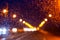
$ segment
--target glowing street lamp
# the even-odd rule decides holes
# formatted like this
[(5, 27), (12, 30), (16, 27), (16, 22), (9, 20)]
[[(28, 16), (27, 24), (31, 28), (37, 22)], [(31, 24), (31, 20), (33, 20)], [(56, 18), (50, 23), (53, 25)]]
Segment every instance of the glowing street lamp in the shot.
[(22, 22), (22, 19), (19, 19), (20, 22)]
[(43, 20), (48, 21), (48, 19), (46, 18)]
[(7, 9), (3, 9), (3, 11), (2, 12), (6, 14), (8, 11)]
[(13, 14), (13, 18), (16, 18), (16, 14)]
[(6, 17), (7, 17), (8, 11), (7, 9), (3, 9), (2, 12), (5, 16)]
[(25, 23), (25, 21), (22, 22)]
[(49, 17), (52, 17), (51, 13), (50, 15), (49, 13)]

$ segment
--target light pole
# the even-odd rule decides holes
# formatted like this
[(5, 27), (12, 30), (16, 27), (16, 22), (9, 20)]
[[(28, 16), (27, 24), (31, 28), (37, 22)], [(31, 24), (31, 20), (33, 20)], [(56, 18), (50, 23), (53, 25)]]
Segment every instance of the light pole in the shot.
[(6, 5), (6, 9), (5, 7), (2, 11), (3, 16), (4, 15), (3, 25), (7, 28), (9, 28), (8, 19), (8, 2)]

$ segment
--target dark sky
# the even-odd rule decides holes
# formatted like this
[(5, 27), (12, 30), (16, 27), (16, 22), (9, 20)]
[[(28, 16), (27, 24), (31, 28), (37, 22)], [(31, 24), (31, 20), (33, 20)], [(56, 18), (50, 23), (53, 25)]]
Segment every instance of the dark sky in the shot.
[[(8, 12), (9, 18), (10, 20), (10, 15), (16, 13), (18, 16), (17, 21), (19, 18), (23, 18), (21, 19), (25, 20), (31, 24), (35, 26), (38, 26), (41, 21), (46, 17), (46, 13), (48, 12), (44, 12), (43, 9), (42, 5), (39, 3), (44, 1), (39, 0), (41, 1), (35, 0), (1, 0), (3, 1), (0, 0), (0, 9), (3, 10), (1, 9), (6, 8), (7, 5), (6, 5), (8, 2), (9, 14)], [(39, 6), (38, 7), (38, 5), (39, 5)]]

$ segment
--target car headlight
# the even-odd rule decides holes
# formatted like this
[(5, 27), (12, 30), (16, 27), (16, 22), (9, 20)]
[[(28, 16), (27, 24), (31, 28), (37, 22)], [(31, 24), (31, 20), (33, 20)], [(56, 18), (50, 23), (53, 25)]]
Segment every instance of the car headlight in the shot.
[(5, 28), (2, 29), (2, 34), (6, 34), (7, 33), (7, 29)]
[(12, 28), (12, 32), (16, 33), (17, 32), (17, 28)]

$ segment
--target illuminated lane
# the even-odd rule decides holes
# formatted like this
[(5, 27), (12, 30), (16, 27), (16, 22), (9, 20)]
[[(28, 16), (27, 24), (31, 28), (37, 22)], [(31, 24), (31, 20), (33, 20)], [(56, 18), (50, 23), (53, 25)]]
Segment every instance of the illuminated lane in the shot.
[(28, 32), (22, 33), (11, 35), (10, 36), (10, 37), (0, 39), (3, 40), (60, 40), (60, 37), (53, 35), (50, 33), (46, 31), (42, 30), (41, 30), (37, 32)]
[(24, 33), (20, 33), (12, 34), (5, 39), (8, 40), (15, 40), (19, 38), (21, 38), (27, 35), (31, 34), (31, 32), (22, 32)]
[(37, 32), (32, 32), (34, 33), (24, 36), (22, 36), (21, 38), (15, 39), (18, 40), (44, 40), (44, 37), (41, 33)]

